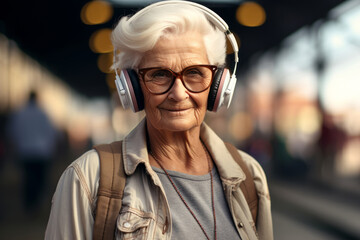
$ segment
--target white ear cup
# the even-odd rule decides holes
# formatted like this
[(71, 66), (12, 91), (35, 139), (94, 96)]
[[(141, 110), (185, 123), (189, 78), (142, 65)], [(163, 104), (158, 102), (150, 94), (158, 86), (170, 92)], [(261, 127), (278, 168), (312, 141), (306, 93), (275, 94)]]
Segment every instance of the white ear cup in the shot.
[(122, 71), (120, 73), (120, 77), (117, 73), (116, 76), (115, 82), (120, 99), (120, 101), (124, 109), (128, 109), (130, 107), (134, 113), (135, 111), (134, 105), (132, 99), (131, 92), (129, 89), (129, 87), (126, 80), (126, 72)]
[(223, 74), (222, 74), (219, 86), (217, 91), (217, 95), (214, 104), (212, 111), (217, 112), (218, 109), (223, 106), (229, 107), (232, 99), (236, 84), (236, 78), (233, 74), (232, 77), (228, 69), (225, 69)]
[(129, 104), (128, 100), (126, 96), (126, 91), (124, 87), (124, 85), (121, 81), (119, 75), (116, 74), (116, 76), (115, 83), (120, 100), (121, 103), (123, 108), (125, 109), (129, 108)]
[(223, 94), (223, 105), (227, 107), (225, 108), (229, 108), (230, 105), (234, 94), (236, 85), (237, 79), (235, 75), (232, 75), (229, 82), (227, 87), (224, 93)]

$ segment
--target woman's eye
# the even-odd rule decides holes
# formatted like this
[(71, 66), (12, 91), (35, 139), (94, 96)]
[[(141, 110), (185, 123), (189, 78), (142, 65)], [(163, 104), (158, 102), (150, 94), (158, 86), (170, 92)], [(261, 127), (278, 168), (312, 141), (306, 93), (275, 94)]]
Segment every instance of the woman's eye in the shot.
[(201, 76), (203, 75), (201, 71), (195, 68), (191, 69), (190, 69), (186, 71), (185, 75), (188, 76)]
[(171, 73), (169, 71), (165, 70), (158, 70), (154, 72), (151, 75), (152, 78), (167, 78), (171, 76)]

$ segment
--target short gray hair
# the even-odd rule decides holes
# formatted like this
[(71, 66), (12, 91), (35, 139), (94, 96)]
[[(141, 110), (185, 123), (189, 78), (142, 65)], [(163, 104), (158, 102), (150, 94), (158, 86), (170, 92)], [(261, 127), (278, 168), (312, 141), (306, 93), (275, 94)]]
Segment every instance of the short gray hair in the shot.
[(112, 42), (115, 49), (119, 52), (116, 57), (116, 64), (114, 63), (113, 67), (119, 69), (124, 69), (128, 68), (137, 69), (144, 53), (152, 49), (160, 38), (169, 35), (173, 35), (182, 34), (191, 31), (199, 32), (203, 37), (209, 62), (211, 64), (219, 66), (225, 64), (226, 52), (226, 37), (224, 33), (207, 20), (205, 14), (196, 8), (185, 3), (178, 3), (176, 4), (167, 4), (155, 7), (138, 15), (122, 17), (112, 32)]

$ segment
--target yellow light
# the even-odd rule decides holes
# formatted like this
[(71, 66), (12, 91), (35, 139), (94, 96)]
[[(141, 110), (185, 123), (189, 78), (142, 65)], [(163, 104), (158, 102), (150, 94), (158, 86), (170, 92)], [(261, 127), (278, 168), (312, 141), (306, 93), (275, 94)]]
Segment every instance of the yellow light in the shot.
[(337, 158), (335, 162), (335, 169), (338, 174), (344, 176), (359, 176), (360, 172), (360, 163), (359, 159), (360, 149), (360, 140), (358, 139), (352, 139), (347, 141), (341, 152)]
[(257, 3), (253, 2), (245, 2), (239, 6), (236, 12), (236, 17), (239, 23), (245, 26), (250, 27), (255, 27), (260, 26), (264, 23), (266, 19), (266, 15), (265, 11), (262, 6)]
[(106, 81), (109, 88), (110, 92), (116, 91), (115, 78), (115, 73), (114, 72), (106, 74)]
[(236, 141), (243, 141), (247, 139), (253, 134), (254, 130), (253, 120), (249, 114), (245, 112), (238, 112), (233, 116), (231, 117), (230, 122), (228, 126), (228, 131), (231, 135)]
[(97, 61), (98, 68), (103, 72), (106, 73), (110, 73), (114, 71), (111, 68), (113, 60), (113, 54), (111, 53), (103, 53), (105, 54), (100, 54)]
[(314, 106), (306, 106), (301, 109), (300, 110), (297, 115), (297, 127), (299, 131), (303, 133), (308, 135), (316, 133), (320, 129), (321, 125), (320, 120), (321, 122), (321, 117), (319, 112), (317, 108)]
[(81, 10), (81, 14), (80, 14), (82, 22), (88, 25), (92, 25), (101, 24), (106, 22), (110, 20), (113, 15), (113, 9), (111, 5), (108, 2), (104, 1), (91, 1), (84, 5), (82, 9)]
[(113, 47), (111, 41), (111, 29), (106, 29), (108, 28), (104, 29), (101, 29), (93, 33), (91, 37), (90, 36), (89, 45), (91, 50), (96, 53), (106, 53), (111, 52), (113, 51)]

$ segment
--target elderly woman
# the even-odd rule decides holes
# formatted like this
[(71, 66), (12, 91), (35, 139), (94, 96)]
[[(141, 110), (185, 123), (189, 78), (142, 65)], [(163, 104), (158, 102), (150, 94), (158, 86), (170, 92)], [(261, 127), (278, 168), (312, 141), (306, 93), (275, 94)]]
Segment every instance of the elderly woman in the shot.
[[(124, 169), (126, 174), (126, 184), (122, 201), (122, 207), (117, 219), (114, 235), (115, 239), (273, 239), (269, 193), (264, 172), (257, 162), (242, 151), (236, 150), (241, 156), (253, 178), (258, 196), (258, 215), (255, 223), (243, 193), (239, 186), (244, 179), (244, 171), (234, 159), (222, 140), (203, 122), (207, 109), (213, 110), (220, 100), (210, 98), (209, 93), (221, 87), (212, 85), (217, 74), (223, 75), (226, 52), (226, 37), (223, 29), (219, 29), (217, 20), (211, 20), (212, 12), (200, 5), (179, 1), (166, 1), (161, 4), (153, 4), (131, 17), (122, 18), (113, 32), (113, 45), (119, 53), (114, 64), (118, 73), (121, 68), (121, 76), (116, 77), (123, 106), (129, 103), (134, 111), (145, 110), (146, 116), (140, 124), (124, 139), (122, 144)], [(46, 239), (91, 239), (93, 227), (99, 181), (99, 155), (95, 150), (91, 150), (72, 163), (63, 173), (54, 196), (46, 234)], [(124, 89), (129, 91), (127, 98), (122, 97)]]

